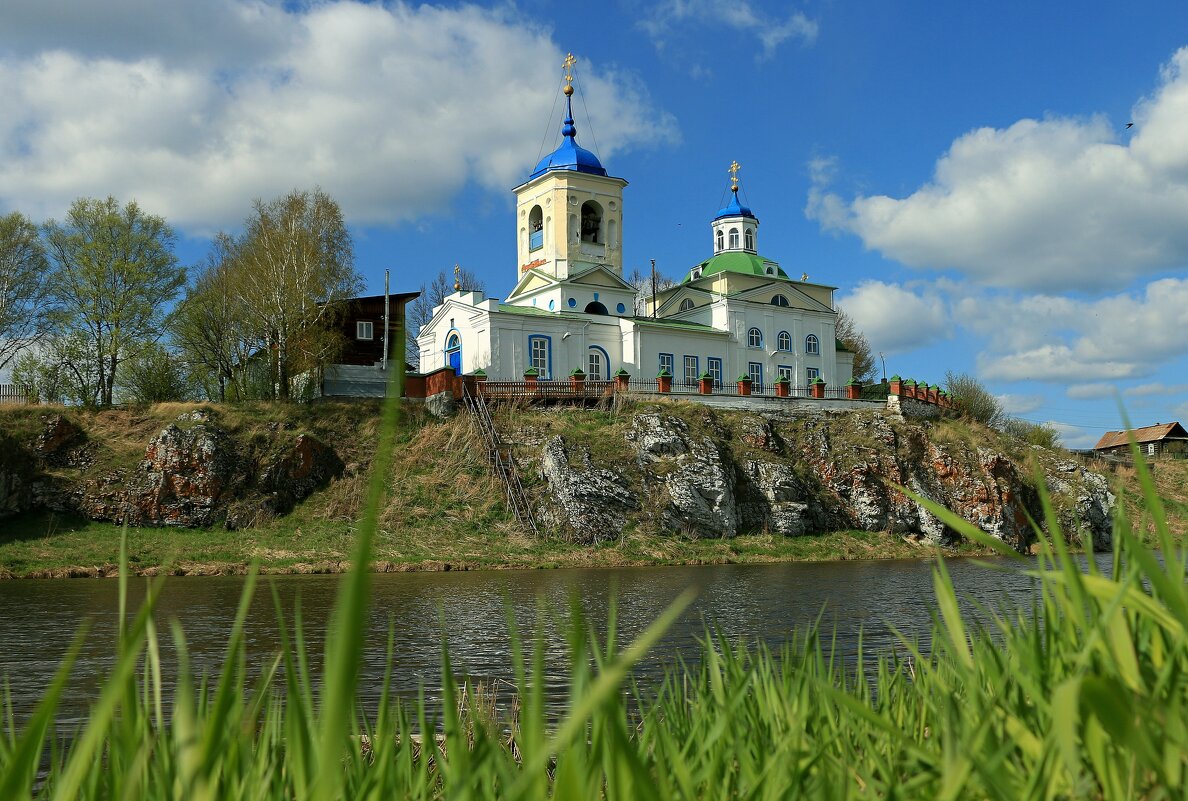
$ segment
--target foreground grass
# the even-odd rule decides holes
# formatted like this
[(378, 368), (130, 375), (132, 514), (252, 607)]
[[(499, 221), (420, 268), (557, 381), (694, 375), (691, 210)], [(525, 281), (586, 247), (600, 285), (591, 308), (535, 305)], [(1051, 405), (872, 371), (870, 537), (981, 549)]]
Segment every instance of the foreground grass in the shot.
[[(1155, 488), (1140, 469), (1147, 511), (1164, 550), (1162, 562), (1134, 535), (1124, 513), (1119, 523), (1110, 575), (1083, 571), (1058, 536), (1042, 544), (1038, 563), (1016, 558), (1036, 578), (1039, 594), (1032, 609), (998, 613), (983, 627), (963, 619), (942, 561), (935, 572), (935, 619), (929, 648), (904, 641), (905, 660), (891, 654), (864, 655), (848, 666), (814, 630), (800, 632), (778, 653), (717, 637), (706, 639), (699, 664), (673, 666), (662, 686), (623, 690), (633, 664), (654, 645), (690, 599), (683, 595), (629, 647), (618, 649), (614, 618), (588, 626), (575, 605), (569, 636), (569, 703), (556, 721), (544, 714), (544, 639), (512, 635), (517, 704), (508, 718), (484, 702), (476, 687), (457, 687), (443, 647), (443, 715), (431, 718), (423, 700), (410, 703), (390, 696), (390, 674), (375, 714), (359, 710), (357, 693), (371, 561), (382, 505), (383, 481), (371, 478), (349, 575), (342, 581), (319, 672), (303, 643), (301, 622), (277, 619), (287, 638), (258, 681), (248, 684), (242, 625), (255, 582), (250, 578), (219, 675), (199, 678), (190, 673), (179, 626), (170, 631), (180, 657), (176, 675), (162, 675), (161, 640), (152, 615), (161, 580), (152, 583), (144, 606), (121, 627), (117, 657), (86, 721), (62, 741), (53, 736), (55, 715), (82, 634), (30, 719), (16, 724), (4, 700), (4, 732), (0, 739), (0, 799), (475, 799), (926, 798), (931, 799), (1182, 798), (1188, 788), (1188, 593), (1183, 556), (1175, 550)], [(988, 549), (1005, 546), (935, 506), (932, 511)]]
[[(377, 529), (370, 568), (377, 572), (711, 564), (913, 558), (933, 555), (934, 550), (886, 533), (851, 531), (793, 538), (768, 534), (743, 535), (730, 539), (696, 540), (673, 535), (629, 534), (624, 539), (598, 546), (581, 545), (561, 539), (528, 537), (513, 528), (494, 534), (478, 528), (454, 525), (419, 531)], [(126, 532), (131, 572), (142, 575), (244, 574), (255, 561), (263, 573), (338, 573), (347, 571), (359, 524), (306, 518), (298, 512), (263, 528), (246, 530), (130, 528)], [(0, 538), (0, 577), (92, 577), (117, 575), (116, 547), (124, 530), (114, 524), (40, 513), (8, 521)], [(990, 552), (974, 543), (946, 552), (966, 556)]]

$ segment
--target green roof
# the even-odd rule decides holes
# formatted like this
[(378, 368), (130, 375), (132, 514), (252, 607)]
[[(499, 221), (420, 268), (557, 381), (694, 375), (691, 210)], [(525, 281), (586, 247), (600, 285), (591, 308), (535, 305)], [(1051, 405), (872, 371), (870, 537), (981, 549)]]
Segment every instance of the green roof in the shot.
[(835, 338), (835, 350), (838, 352), (854, 352), (841, 340)]
[(724, 272), (728, 272), (759, 276), (768, 276), (766, 270), (768, 266), (775, 266), (776, 272), (772, 277), (788, 278), (787, 274), (773, 262), (758, 255), (742, 251), (728, 251), (716, 255), (691, 269), (683, 283), (688, 283), (691, 279), (693, 270), (700, 268), (702, 272), (700, 278)]

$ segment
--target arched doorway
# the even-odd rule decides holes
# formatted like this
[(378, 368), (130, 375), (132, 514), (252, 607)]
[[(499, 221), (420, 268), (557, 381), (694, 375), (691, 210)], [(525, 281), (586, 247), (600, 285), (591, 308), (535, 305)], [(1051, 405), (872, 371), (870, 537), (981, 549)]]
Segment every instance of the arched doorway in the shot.
[(609, 380), (609, 357), (605, 349), (599, 346), (590, 346), (588, 353), (588, 361), (587, 378), (591, 380)]
[(462, 371), (462, 363), (460, 335), (455, 331), (448, 333), (445, 351), (447, 364), (454, 371), (456, 375), (461, 375)]

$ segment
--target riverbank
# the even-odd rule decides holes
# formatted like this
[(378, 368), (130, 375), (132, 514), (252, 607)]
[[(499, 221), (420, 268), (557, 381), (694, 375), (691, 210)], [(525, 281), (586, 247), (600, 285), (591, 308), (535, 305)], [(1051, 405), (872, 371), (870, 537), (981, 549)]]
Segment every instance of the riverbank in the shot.
[[(730, 539), (705, 540), (634, 533), (607, 544), (592, 546), (548, 538), (533, 539), (514, 531), (504, 531), (499, 538), (471, 530), (462, 534), (449, 530), (411, 533), (380, 529), (377, 535), (371, 568), (377, 572), (421, 572), (621, 567), (929, 558), (937, 555), (976, 556), (990, 553), (972, 543), (941, 549), (886, 533), (849, 531), (792, 538), (768, 534), (740, 535)], [(245, 575), (254, 559), (264, 574), (322, 574), (346, 572), (355, 533), (354, 526), (307, 519), (290, 519), (269, 527), (251, 530), (128, 528), (129, 567), (139, 575)], [(100, 578), (117, 576), (120, 527), (113, 524), (41, 514), (6, 522), (0, 540), (0, 578)]]

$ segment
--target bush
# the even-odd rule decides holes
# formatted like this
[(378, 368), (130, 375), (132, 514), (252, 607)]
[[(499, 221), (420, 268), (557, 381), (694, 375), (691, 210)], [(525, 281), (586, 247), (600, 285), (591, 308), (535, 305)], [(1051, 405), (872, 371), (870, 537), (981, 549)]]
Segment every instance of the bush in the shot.
[(1051, 449), (1061, 448), (1060, 436), (1056, 429), (1047, 424), (1036, 423), (1012, 417), (1006, 417), (1002, 425), (1002, 429), (1007, 435), (1029, 444)]
[(989, 392), (979, 380), (968, 374), (949, 371), (946, 375), (946, 389), (953, 397), (953, 408), (965, 416), (991, 427), (1000, 428), (1005, 415), (1001, 403), (993, 394)]

